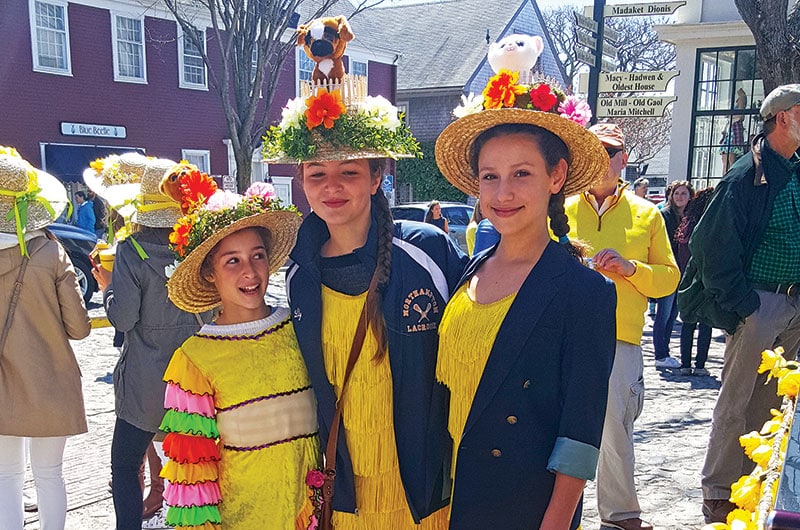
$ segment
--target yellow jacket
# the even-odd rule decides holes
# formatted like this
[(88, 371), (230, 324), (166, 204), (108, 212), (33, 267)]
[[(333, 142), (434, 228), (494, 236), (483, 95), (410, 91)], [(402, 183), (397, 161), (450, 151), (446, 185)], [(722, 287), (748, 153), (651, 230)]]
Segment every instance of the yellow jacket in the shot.
[(644, 199), (638, 197), (623, 188), (614, 199), (614, 203), (600, 217), (585, 193), (567, 199), (565, 208), (570, 227), (569, 238), (581, 240), (590, 247), (588, 255), (592, 256), (602, 249), (611, 248), (636, 265), (636, 272), (629, 277), (599, 270), (614, 282), (617, 290), (617, 302), (616, 315), (618, 340), (638, 345), (641, 341), (647, 298), (658, 298), (674, 293), (679, 282), (680, 273), (674, 258), (662, 216), (656, 206)]

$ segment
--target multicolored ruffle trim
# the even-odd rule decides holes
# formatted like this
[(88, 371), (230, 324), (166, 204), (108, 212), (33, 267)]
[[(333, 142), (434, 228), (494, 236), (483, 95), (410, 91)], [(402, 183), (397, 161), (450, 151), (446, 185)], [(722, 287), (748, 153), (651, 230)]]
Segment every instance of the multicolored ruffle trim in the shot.
[(218, 470), (216, 462), (210, 461), (203, 461), (195, 463), (190, 463), (178, 464), (175, 460), (169, 459), (162, 468), (160, 476), (171, 483), (190, 484), (196, 484), (209, 481), (216, 481), (218, 478)]
[(173, 432), (166, 435), (162, 446), (166, 455), (171, 459), (180, 464), (185, 464), (189, 463), (194, 464), (201, 462), (215, 462), (220, 460), (217, 442), (213, 439), (197, 436), (187, 435)]
[(165, 392), (165, 408), (188, 413), (196, 413), (206, 417), (213, 418), (216, 412), (213, 397), (207, 394), (199, 395), (184, 390), (178, 385), (174, 383), (168, 383)]
[(165, 432), (171, 432), (187, 434), (191, 434), (208, 438), (218, 438), (219, 434), (216, 423), (216, 420), (199, 414), (182, 412), (168, 408), (166, 412), (159, 429)]
[(221, 495), (218, 483), (210, 481), (196, 484), (174, 484), (168, 482), (165, 486), (163, 496), (168, 505), (174, 507), (196, 507), (210, 505), (217, 505), (221, 500)]
[(213, 395), (213, 389), (207, 378), (201, 373), (184, 353), (182, 349), (178, 348), (174, 353), (168, 366), (164, 374), (163, 380), (168, 383), (175, 384), (185, 391), (198, 395)]
[(178, 526), (182, 527), (191, 526), (201, 526), (207, 523), (221, 524), (221, 519), (218, 507), (215, 505), (210, 506), (195, 506), (191, 507), (169, 506), (167, 512), (166, 523), (170, 526)]

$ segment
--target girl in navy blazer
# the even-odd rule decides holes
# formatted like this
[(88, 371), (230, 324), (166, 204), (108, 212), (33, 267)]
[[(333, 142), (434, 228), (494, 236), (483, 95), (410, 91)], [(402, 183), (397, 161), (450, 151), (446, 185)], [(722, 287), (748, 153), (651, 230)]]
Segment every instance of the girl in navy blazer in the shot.
[[(449, 181), (468, 194), (480, 195), (481, 209), (502, 236), (499, 243), (474, 257), (442, 316), (437, 377), (451, 390), (449, 428), (454, 444), (450, 529), (575, 529), (580, 525), (582, 492), (586, 481), (594, 477), (599, 450), (615, 343), (615, 293), (613, 284), (581, 263), (580, 249), (565, 237), (569, 229), (564, 211), (564, 197), (587, 189), (596, 176), (604, 174), (609, 160), (600, 143), (579, 124), (553, 113), (512, 108), (493, 108), (464, 116), (446, 128), (436, 143), (436, 156), (440, 169)], [(559, 97), (546, 84), (523, 88), (533, 97), (528, 106), (547, 108), (548, 104), (532, 96), (548, 92), (554, 101)], [(492, 90), (483, 92), (491, 105)], [(552, 241), (550, 230), (560, 242)]]

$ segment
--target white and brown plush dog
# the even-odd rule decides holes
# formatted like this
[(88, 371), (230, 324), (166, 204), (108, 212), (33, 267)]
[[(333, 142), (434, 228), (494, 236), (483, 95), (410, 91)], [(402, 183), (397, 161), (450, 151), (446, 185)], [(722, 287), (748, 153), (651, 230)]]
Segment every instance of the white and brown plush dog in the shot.
[(342, 16), (321, 18), (313, 20), (307, 24), (300, 25), (298, 29), (297, 45), (303, 47), (305, 52), (316, 64), (315, 68), (312, 73), (312, 81), (317, 82), (328, 80), (341, 80), (345, 73), (344, 66), (342, 58), (346, 49), (347, 43), (352, 40), (354, 36), (346, 18)]

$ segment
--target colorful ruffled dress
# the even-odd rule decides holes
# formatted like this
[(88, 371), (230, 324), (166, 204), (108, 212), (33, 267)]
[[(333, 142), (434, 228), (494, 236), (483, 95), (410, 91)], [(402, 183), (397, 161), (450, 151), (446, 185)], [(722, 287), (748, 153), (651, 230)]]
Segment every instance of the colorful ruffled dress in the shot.
[(277, 307), (267, 319), (232, 325), (206, 325), (175, 352), (163, 378), (167, 383), (165, 398), (166, 415), (160, 428), (168, 433), (163, 445), (169, 459), (161, 474), (169, 481), (163, 494), (168, 505), (167, 524), (180, 527), (230, 530), (279, 529), (306, 529), (310, 524), (314, 509), (305, 480), (307, 472), (321, 464), (317, 427), (315, 400), (287, 309)]
[[(440, 510), (416, 525), (410, 512), (401, 480), (394, 433), (392, 378), (388, 357), (375, 361), (377, 346), (374, 335), (368, 332), (362, 350), (350, 377), (342, 415), (345, 434), (355, 477), (357, 514), (334, 512), (333, 521), (336, 530), (418, 530), (447, 529), (447, 509)], [(341, 393), (344, 375), (358, 319), (366, 298), (366, 293), (352, 297), (322, 285), (322, 349), (326, 372), (338, 399)]]
[[(510, 307), (516, 297), (516, 293), (489, 304), (481, 304), (471, 299), (467, 291), (468, 283), (464, 283), (456, 292), (446, 307), (439, 330), (440, 337), (436, 376), (451, 392), (448, 428), (456, 449), (460, 446), (462, 434), (468, 418), (476, 392), (499, 330)], [(451, 477), (455, 477), (458, 451), (454, 450)]]

